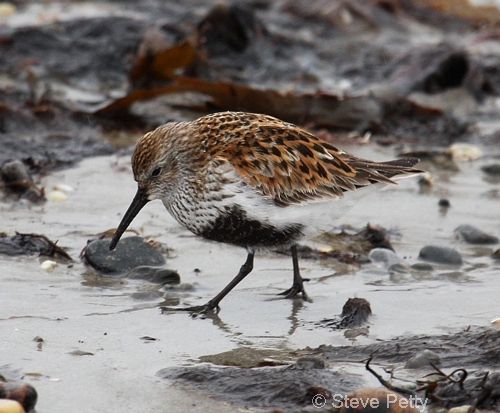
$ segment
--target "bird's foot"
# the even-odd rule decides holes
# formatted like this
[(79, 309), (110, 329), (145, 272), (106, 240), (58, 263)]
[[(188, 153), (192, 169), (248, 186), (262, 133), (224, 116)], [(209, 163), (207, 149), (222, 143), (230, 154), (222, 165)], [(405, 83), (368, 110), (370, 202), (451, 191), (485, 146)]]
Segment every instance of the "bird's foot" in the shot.
[(204, 305), (187, 307), (160, 307), (162, 313), (169, 312), (179, 312), (179, 311), (192, 313), (191, 314), (192, 317), (196, 317), (199, 315), (218, 314), (220, 310), (220, 306), (212, 304), (212, 301), (210, 301)]
[(310, 280), (308, 279), (301, 279), (300, 282), (294, 282), (291, 288), (288, 289), (278, 294), (284, 296), (284, 298), (295, 298), (299, 293), (300, 295), (301, 292), (303, 301), (307, 301), (309, 302), (311, 301), (308, 296), (303, 285), (303, 282), (306, 282)]

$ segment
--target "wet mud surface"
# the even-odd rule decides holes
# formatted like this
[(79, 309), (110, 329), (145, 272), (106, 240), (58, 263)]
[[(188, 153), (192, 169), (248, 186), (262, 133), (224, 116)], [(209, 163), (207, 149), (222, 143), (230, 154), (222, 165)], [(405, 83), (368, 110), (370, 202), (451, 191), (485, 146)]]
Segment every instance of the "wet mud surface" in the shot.
[[(252, 365), (244, 362), (250, 358), (247, 352), (235, 351), (222, 357), (217, 356), (200, 358), (204, 361), (226, 366), (241, 362), (239, 367), (214, 367), (204, 366), (167, 368), (158, 373), (161, 377), (182, 382), (191, 387), (204, 391), (229, 402), (240, 401), (261, 408), (284, 408), (288, 411), (313, 411), (312, 398), (326, 388), (333, 395), (337, 394), (346, 395), (354, 388), (362, 387), (363, 383), (359, 373), (338, 370), (338, 363), (346, 364), (353, 363), (363, 367), (368, 359), (372, 360), (370, 368), (382, 377), (386, 386), (407, 396), (414, 395), (429, 399), (434, 406), (451, 407), (474, 404), (481, 408), (496, 408), (500, 394), (500, 376), (497, 370), (500, 364), (498, 345), (499, 337), (498, 331), (476, 328), (453, 334), (436, 336), (422, 335), (410, 337), (399, 337), (379, 343), (362, 346), (339, 346), (323, 345), (314, 349), (299, 350), (293, 353), (293, 359), (279, 365), (277, 359), (286, 357), (286, 353), (276, 351), (265, 357), (256, 350), (254, 356), (260, 361)], [(435, 356), (430, 360), (436, 367), (427, 362), (416, 361), (416, 356), (429, 353)], [(463, 373), (463, 382), (446, 380), (445, 374), (459, 377)], [(433, 391), (425, 391), (425, 383), (439, 383), (436, 390), (431, 384), (427, 387)]]
[[(0, 177), (0, 280), (0, 373), (9, 381), (31, 383), (38, 393), (37, 412), (94, 411), (161, 411), (184, 412), (285, 411), (322, 411), (313, 405), (314, 395), (346, 394), (363, 387), (382, 387), (380, 380), (366, 368), (366, 360), (372, 356), (371, 368), (387, 380), (393, 375), (403, 395), (417, 393), (417, 380), (439, 380), (434, 366), (417, 360), (429, 356), (444, 375), (466, 370), (466, 380), (453, 382), (447, 377), (433, 387), (434, 405), (447, 407), (469, 404), (485, 409), (499, 409), (498, 298), (499, 284), (499, 138), (500, 48), (496, 37), (500, 13), (496, 8), (443, 6), (431, 8), (423, 1), (377, 2), (368, 1), (340, 2), (333, 8), (325, 1), (254, 1), (219, 7), (208, 1), (76, 3), (34, 5), (13, 1), (15, 13), (0, 18)], [(191, 119), (218, 110), (243, 110), (267, 113), (298, 124), (359, 157), (385, 161), (402, 153), (419, 157), (426, 176), (383, 189), (352, 208), (328, 234), (299, 246), (300, 264), (312, 303), (282, 299), (275, 295), (291, 283), (291, 258), (279, 251), (257, 253), (254, 272), (222, 302), (220, 315), (193, 318), (188, 314), (160, 309), (204, 304), (234, 276), (245, 259), (245, 250), (201, 240), (179, 226), (158, 201), (147, 206), (133, 223), (129, 237), (141, 236), (163, 267), (153, 270), (144, 267), (125, 276), (122, 268), (103, 275), (81, 259), (90, 240), (105, 245), (136, 191), (128, 156), (139, 135), (166, 121)], [(361, 311), (343, 305), (350, 299), (369, 304)]]
[(323, 357), (330, 361), (339, 360), (349, 360), (353, 361), (366, 359), (373, 354), (374, 360), (381, 361), (385, 363), (404, 363), (424, 348), (435, 351), (439, 356), (439, 366), (443, 368), (454, 368), (460, 365), (469, 369), (477, 369), (498, 368), (500, 364), (499, 349), (498, 342), (500, 338), (497, 331), (478, 328), (474, 328), (451, 334), (432, 336), (420, 335), (412, 337), (399, 337), (382, 343), (372, 344), (367, 346), (345, 347), (322, 346)]

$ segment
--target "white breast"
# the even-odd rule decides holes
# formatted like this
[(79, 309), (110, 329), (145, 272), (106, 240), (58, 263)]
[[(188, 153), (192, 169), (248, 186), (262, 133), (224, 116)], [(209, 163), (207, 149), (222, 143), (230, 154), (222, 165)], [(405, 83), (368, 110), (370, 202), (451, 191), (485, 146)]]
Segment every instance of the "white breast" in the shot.
[(266, 196), (249, 185), (236, 174), (232, 168), (223, 167), (213, 171), (208, 175), (201, 193), (192, 182), (187, 181), (180, 185), (174, 195), (162, 200), (166, 208), (178, 222), (196, 234), (200, 234), (206, 228), (212, 225), (220, 215), (234, 206), (238, 206), (246, 212), (249, 218), (253, 218), (278, 229), (295, 225), (301, 225), (304, 238), (312, 238), (332, 228), (339, 217), (360, 199), (385, 185), (379, 183), (346, 193), (344, 198), (324, 198), (284, 207), (276, 205), (272, 197)]

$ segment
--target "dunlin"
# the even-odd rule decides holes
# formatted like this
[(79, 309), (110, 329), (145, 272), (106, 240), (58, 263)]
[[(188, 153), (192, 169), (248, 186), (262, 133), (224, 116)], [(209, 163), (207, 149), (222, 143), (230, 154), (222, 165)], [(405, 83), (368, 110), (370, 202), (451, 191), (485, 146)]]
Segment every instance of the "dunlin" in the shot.
[(192, 312), (218, 311), (220, 301), (242, 280), (252, 271), (255, 251), (263, 248), (290, 247), (293, 264), (293, 286), (281, 294), (290, 299), (301, 293), (303, 300), (308, 300), (300, 273), (296, 245), (301, 239), (312, 237), (331, 228), (336, 218), (370, 191), (392, 183), (396, 179), (422, 173), (413, 167), (419, 159), (407, 158), (384, 162), (376, 162), (358, 158), (325, 142), (297, 126), (267, 115), (238, 112), (223, 112), (202, 117), (190, 122), (170, 122), (144, 135), (137, 143), (132, 158), (134, 177), (138, 184), (138, 190), (111, 241), (110, 250), (114, 249), (123, 233), (138, 213), (149, 201), (160, 199), (166, 208), (177, 221), (195, 234), (207, 239), (239, 246), (246, 248), (248, 255), (237, 276), (218, 294), (205, 305), (183, 308)]

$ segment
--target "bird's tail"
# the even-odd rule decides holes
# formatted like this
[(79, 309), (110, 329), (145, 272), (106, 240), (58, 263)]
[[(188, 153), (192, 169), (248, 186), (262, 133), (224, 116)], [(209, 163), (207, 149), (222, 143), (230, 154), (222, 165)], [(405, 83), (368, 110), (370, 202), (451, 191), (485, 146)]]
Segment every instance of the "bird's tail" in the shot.
[(390, 161), (373, 164), (372, 167), (374, 169), (380, 174), (385, 177), (391, 180), (395, 180), (415, 176), (424, 173), (425, 171), (412, 167), (420, 161), (418, 158), (410, 157), (408, 158), (403, 158)]

